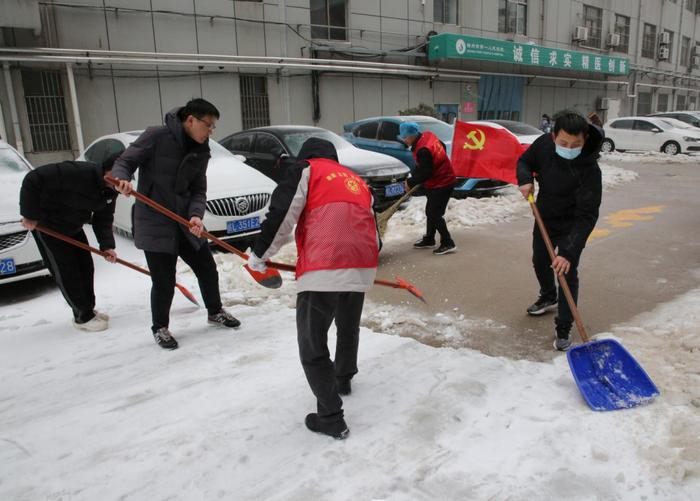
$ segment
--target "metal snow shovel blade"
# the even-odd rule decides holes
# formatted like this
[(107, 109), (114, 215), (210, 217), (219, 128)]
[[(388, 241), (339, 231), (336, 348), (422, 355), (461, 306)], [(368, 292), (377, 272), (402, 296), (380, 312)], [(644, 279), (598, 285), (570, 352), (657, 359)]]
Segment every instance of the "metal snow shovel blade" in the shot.
[[(576, 323), (583, 344), (570, 349), (566, 355), (574, 378), (581, 393), (592, 410), (605, 411), (629, 408), (648, 403), (661, 393), (635, 359), (619, 342), (609, 339), (590, 341), (564, 275), (559, 273), (558, 279)], [(528, 198), (538, 226), (552, 261), (556, 258), (553, 246), (532, 195)]]

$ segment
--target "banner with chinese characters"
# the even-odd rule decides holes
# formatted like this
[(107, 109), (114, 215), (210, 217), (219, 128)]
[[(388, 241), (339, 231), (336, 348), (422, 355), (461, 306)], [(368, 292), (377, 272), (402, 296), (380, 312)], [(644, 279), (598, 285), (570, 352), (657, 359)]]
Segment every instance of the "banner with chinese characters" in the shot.
[(475, 59), (514, 64), (523, 64), (545, 68), (618, 75), (627, 75), (629, 71), (629, 60), (625, 58), (571, 50), (552, 48), (531, 44), (517, 43), (505, 40), (491, 39), (448, 33), (443, 33), (432, 36), (429, 41), (428, 52), (430, 62), (442, 59), (453, 58)]

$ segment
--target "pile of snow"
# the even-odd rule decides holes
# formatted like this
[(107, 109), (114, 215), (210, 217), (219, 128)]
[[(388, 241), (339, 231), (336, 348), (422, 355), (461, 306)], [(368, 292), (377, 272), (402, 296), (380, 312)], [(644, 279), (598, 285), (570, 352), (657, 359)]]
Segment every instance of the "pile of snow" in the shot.
[[(700, 289), (692, 292), (614, 331), (660, 386), (663, 396), (647, 407), (608, 413), (592, 413), (579, 395), (563, 354), (546, 363), (490, 357), (469, 349), (433, 348), (410, 339), (379, 333), (399, 320), (389, 311), (369, 311), (374, 330), (361, 330), (360, 372), (353, 382), (353, 394), (344, 399), (350, 437), (343, 443), (306, 431), (303, 416), (316, 408), (298, 360), (294, 309), (283, 307), (279, 299), (268, 299), (270, 291), (260, 289), (257, 307), (226, 301), (244, 324), (238, 332), (206, 326), (204, 309), (196, 309), (178, 295), (173, 304), (171, 327), (180, 343), (180, 349), (169, 353), (157, 347), (149, 334), (148, 279), (98, 259), (96, 265), (98, 306), (112, 315), (110, 331), (84, 334), (71, 328), (69, 310), (55, 287), (33, 298), (31, 292), (6, 302), (0, 315), (0, 499), (19, 501), (43, 499), (264, 499), (268, 500), (349, 499), (425, 500), (434, 499), (546, 499), (691, 500), (700, 492), (700, 458), (697, 366)], [(142, 255), (121, 238), (117, 244), (123, 257), (137, 262)], [(456, 337), (479, 325), (463, 318), (449, 335)], [(241, 281), (226, 297), (249, 290)]]
[[(451, 199), (449, 203), (445, 218), (450, 229), (468, 229), (478, 226), (495, 224), (514, 220), (530, 214), (529, 206), (515, 186), (507, 186), (499, 196), (480, 198)], [(425, 197), (414, 197), (407, 203), (405, 209), (397, 212), (389, 221), (386, 237), (387, 242), (402, 239), (409, 235), (415, 236), (417, 228), (422, 228), (425, 224)], [(609, 189), (624, 183), (632, 181), (638, 177), (636, 172), (618, 167), (605, 163), (601, 163), (604, 189)]]
[(700, 163), (700, 156), (693, 154), (686, 154), (670, 155), (659, 152), (650, 151), (630, 153), (626, 152), (622, 153), (616, 151), (609, 153), (601, 153), (601, 158), (605, 161), (610, 161), (643, 164), (653, 163), (674, 164), (691, 164)]

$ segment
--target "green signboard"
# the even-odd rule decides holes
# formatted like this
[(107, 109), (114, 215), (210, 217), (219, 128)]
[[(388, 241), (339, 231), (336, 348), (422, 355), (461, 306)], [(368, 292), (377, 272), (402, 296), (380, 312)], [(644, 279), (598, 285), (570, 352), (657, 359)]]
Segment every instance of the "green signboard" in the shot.
[(515, 64), (522, 64), (544, 68), (556, 69), (618, 75), (627, 75), (629, 71), (629, 60), (626, 58), (576, 51), (546, 47), (532, 44), (517, 43), (505, 40), (491, 39), (447, 33), (441, 33), (430, 38), (428, 55), (431, 62), (442, 59), (451, 58), (474, 59)]

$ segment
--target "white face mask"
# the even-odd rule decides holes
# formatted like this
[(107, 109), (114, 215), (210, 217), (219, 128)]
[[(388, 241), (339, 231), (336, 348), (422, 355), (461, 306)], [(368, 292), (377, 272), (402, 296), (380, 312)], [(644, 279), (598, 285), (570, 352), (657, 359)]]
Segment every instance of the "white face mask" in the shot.
[(583, 147), (573, 148), (568, 148), (555, 144), (555, 149), (557, 154), (561, 157), (567, 160), (572, 160), (576, 158), (581, 154)]

